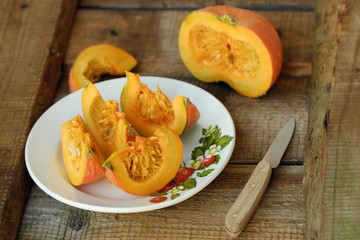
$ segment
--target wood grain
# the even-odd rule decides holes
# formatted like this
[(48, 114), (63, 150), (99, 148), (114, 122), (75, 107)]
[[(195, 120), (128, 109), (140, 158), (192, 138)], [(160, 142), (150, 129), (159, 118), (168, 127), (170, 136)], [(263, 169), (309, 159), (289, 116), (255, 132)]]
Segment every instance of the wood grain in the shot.
[[(229, 239), (224, 229), (225, 215), (250, 176), (255, 167), (247, 165), (242, 166), (230, 164), (225, 169), (210, 185), (190, 199), (170, 207), (155, 211), (131, 214), (113, 214), (99, 213), (73, 208), (54, 200), (37, 188), (34, 188), (25, 213), (23, 217), (22, 227), (18, 237), (24, 239), (129, 239)], [(279, 166), (273, 173), (268, 190), (265, 194), (261, 203), (241, 235), (238, 239), (303, 239), (305, 227), (305, 212), (302, 186), (303, 166)]]
[(304, 180), (306, 193), (307, 219), (307, 239), (357, 239), (360, 233), (358, 225), (360, 221), (360, 186), (359, 182), (360, 161), (359, 157), (360, 151), (360, 126), (358, 120), (360, 116), (360, 92), (359, 59), (360, 3), (356, 1), (318, 1), (317, 16), (318, 21), (317, 27), (314, 69), (310, 111), (309, 112), (309, 135), (305, 166), (305, 176)]
[(271, 10), (284, 11), (288, 10), (307, 11), (313, 11), (314, 5), (314, 1), (310, 0), (277, 0), (273, 1), (259, 0), (246, 1), (228, 0), (200, 0), (202, 1), (184, 0), (181, 1), (175, 0), (106, 0), (81, 0), (79, 4), (79, 8), (96, 8), (119, 9), (147, 9), (151, 10), (162, 9), (177, 9), (175, 10), (184, 9), (195, 9), (213, 5), (225, 4), (234, 6), (256, 10)]
[(0, 10), (0, 50), (1, 54), (0, 75), (1, 80), (0, 87), (0, 117), (1, 121), (0, 128), (0, 182), (0, 239), (11, 239), (15, 238), (31, 185), (31, 181), (26, 170), (23, 155), (26, 137), (32, 124), (49, 105), (52, 101), (60, 75), (62, 63), (72, 22), (72, 18), (77, 1), (70, 2), (66, 1), (44, 1), (40, 2), (34, 1), (6, 1), (2, 2)]
[[(192, 80), (191, 74), (186, 69), (180, 58), (177, 44), (178, 32), (181, 22), (190, 11), (184, 10), (149, 11), (145, 10), (130, 10), (126, 11), (120, 10), (86, 9), (78, 11), (76, 20), (67, 52), (66, 61), (66, 66), (70, 67), (78, 54), (82, 50), (86, 47), (101, 42), (105, 42), (117, 45), (132, 53), (139, 61), (139, 65), (136, 70), (145, 74), (155, 74), (163, 76), (170, 76), (180, 78), (188, 78), (185, 80)], [(286, 76), (304, 77), (310, 77), (311, 72), (315, 16), (313, 12), (303, 12), (284, 11), (280, 12), (258, 12), (269, 19), (275, 26), (280, 34), (284, 50), (284, 65)]]

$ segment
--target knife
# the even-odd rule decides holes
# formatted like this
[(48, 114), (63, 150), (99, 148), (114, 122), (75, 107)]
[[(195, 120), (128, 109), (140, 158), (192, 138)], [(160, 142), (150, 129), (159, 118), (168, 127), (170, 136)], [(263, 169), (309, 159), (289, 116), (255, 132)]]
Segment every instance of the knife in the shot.
[(250, 219), (263, 196), (267, 187), (271, 176), (272, 168), (276, 168), (279, 164), (282, 157), (292, 137), (295, 127), (295, 119), (291, 117), (278, 133), (265, 155), (262, 161), (259, 162), (256, 167), (245, 186), (226, 215), (225, 224), (225, 228), (229, 236), (236, 237), (241, 233)]

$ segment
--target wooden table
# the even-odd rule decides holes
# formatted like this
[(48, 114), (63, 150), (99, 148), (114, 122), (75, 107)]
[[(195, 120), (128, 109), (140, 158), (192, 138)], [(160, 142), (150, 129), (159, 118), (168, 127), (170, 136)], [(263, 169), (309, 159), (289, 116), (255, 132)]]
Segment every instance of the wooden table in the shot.
[[(90, 0), (76, 1), (56, 0), (38, 1), (34, 0), (22, 1), (4, 0), (0, 9), (0, 182), (0, 239), (100, 239), (104, 238), (125, 239), (228, 239), (224, 227), (225, 215), (245, 184), (257, 163), (263, 156), (277, 131), (288, 118), (295, 117), (297, 123), (295, 133), (279, 167), (274, 171), (267, 192), (239, 239), (354, 239), (360, 234), (360, 183), (359, 179), (360, 165), (360, 86), (359, 61), (360, 3), (356, 1), (312, 1), (288, 0), (220, 1), (227, 4), (251, 9), (264, 15), (276, 26), (284, 45), (284, 65), (279, 79), (267, 95), (258, 99), (249, 99), (238, 94), (224, 83), (206, 84), (195, 79), (184, 66), (178, 54), (177, 41), (178, 29), (183, 18), (191, 11), (205, 6), (217, 4), (218, 1), (192, 1)], [(86, 47), (98, 43), (108, 43), (120, 46), (132, 54), (139, 60), (139, 65), (133, 70), (143, 76), (155, 75), (179, 79), (205, 89), (221, 101), (231, 113), (236, 127), (236, 144), (232, 157), (223, 172), (203, 190), (188, 200), (167, 208), (143, 213), (121, 214), (100, 213), (78, 209), (64, 204), (47, 195), (34, 184), (28, 175), (24, 161), (24, 146), (29, 131), (41, 114), (52, 104), (68, 94), (67, 81), (69, 70), (77, 54)]]

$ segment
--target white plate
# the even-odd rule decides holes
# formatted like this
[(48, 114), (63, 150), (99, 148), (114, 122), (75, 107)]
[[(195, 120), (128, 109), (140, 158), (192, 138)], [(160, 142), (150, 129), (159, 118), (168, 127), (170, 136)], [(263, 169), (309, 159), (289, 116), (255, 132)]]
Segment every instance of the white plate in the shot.
[[(200, 88), (185, 82), (161, 77), (149, 77), (141, 76), (142, 81), (151, 89), (155, 91), (157, 83), (171, 101), (175, 95), (186, 95), (199, 109), (201, 116), (198, 122), (193, 129), (181, 137), (184, 145), (184, 163), (187, 167), (195, 162), (191, 160), (192, 151), (203, 144), (198, 142), (203, 136), (203, 130), (211, 126), (218, 126), (222, 136), (227, 136), (228, 144), (222, 148), (212, 148), (211, 154), (217, 157), (218, 162), (210, 165), (204, 169), (197, 169), (191, 177), (182, 184), (167, 192), (160, 198), (163, 202), (153, 203), (154, 196), (139, 197), (127, 193), (113, 186), (105, 179), (80, 187), (74, 187), (68, 181), (63, 164), (61, 145), (61, 125), (78, 114), (82, 115), (81, 104), (82, 89), (70, 94), (57, 102), (46, 111), (38, 120), (33, 127), (27, 139), (25, 151), (26, 166), (33, 180), (41, 189), (54, 198), (64, 203), (75, 207), (94, 211), (119, 213), (140, 212), (163, 208), (176, 204), (189, 198), (200, 191), (219, 175), (226, 165), (232, 154), (235, 142), (235, 129), (233, 121), (229, 113), (222, 103), (209, 93)], [(104, 99), (113, 99), (119, 101), (121, 91), (125, 83), (125, 78), (112, 79), (95, 84)]]

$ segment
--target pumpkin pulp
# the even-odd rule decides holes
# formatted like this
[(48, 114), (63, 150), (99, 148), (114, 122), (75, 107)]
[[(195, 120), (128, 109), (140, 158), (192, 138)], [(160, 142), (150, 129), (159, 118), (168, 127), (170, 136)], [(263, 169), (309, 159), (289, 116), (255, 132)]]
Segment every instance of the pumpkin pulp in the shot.
[[(142, 83), (139, 75), (126, 71), (127, 81), (121, 93), (120, 102), (122, 111), (124, 112), (134, 128), (136, 130), (141, 134), (147, 137), (151, 136), (158, 127), (165, 126), (170, 128), (180, 135), (186, 130), (188, 130), (187, 126), (193, 126), (198, 121), (200, 114), (195, 105), (192, 104), (189, 99), (183, 96), (176, 96), (172, 103), (169, 99), (161, 90), (158, 85), (156, 92), (151, 91), (146, 84)], [(193, 105), (191, 109), (198, 118), (191, 118), (195, 123), (188, 124), (187, 107), (191, 104)]]
[(61, 136), (63, 159), (66, 173), (72, 185), (77, 186), (93, 182), (102, 178), (105, 176), (104, 170), (101, 166), (105, 159), (100, 149), (85, 123), (81, 117), (78, 114), (77, 116), (63, 124), (62, 129)]
[(200, 61), (209, 68), (214, 68), (226, 72), (234, 72), (244, 78), (252, 78), (259, 74), (258, 73), (260, 68), (260, 60), (255, 48), (247, 42), (236, 39), (230, 38), (228, 32), (220, 32), (211, 27), (204, 25), (195, 25), (190, 32), (190, 47), (194, 49), (193, 56), (199, 61)]
[(127, 141), (130, 141), (134, 139), (135, 133), (126, 119), (124, 113), (120, 112), (117, 101), (113, 100), (109, 100), (105, 101), (100, 94), (97, 88), (88, 80), (83, 90), (82, 99), (82, 107), (85, 120), (99, 145), (107, 158), (109, 156), (118, 149), (126, 145)]
[(136, 195), (147, 195), (155, 192), (166, 186), (175, 176), (182, 160), (182, 143), (178, 135), (170, 129), (166, 127), (161, 127), (155, 131), (153, 136), (148, 138), (137, 136), (134, 141), (128, 143), (128, 146), (118, 150), (111, 155), (103, 164), (107, 169), (107, 176), (110, 182), (127, 192)]

